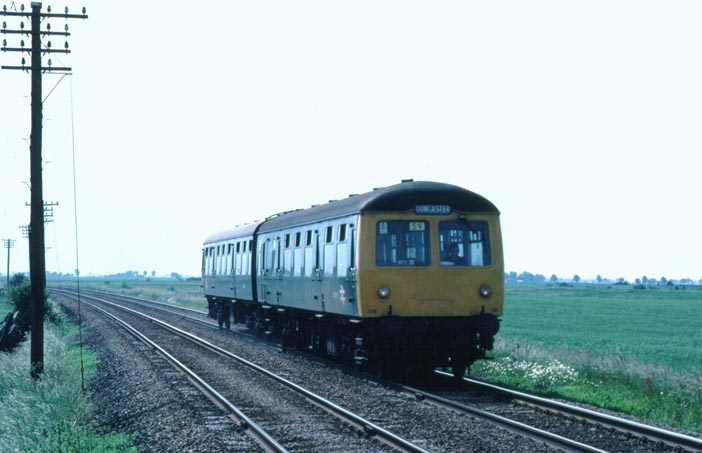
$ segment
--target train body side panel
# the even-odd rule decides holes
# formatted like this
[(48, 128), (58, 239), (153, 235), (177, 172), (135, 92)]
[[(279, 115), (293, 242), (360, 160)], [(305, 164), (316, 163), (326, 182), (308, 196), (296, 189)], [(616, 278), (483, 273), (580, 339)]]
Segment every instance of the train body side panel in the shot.
[[(483, 313), (502, 316), (504, 288), (504, 272), (499, 217), (493, 213), (481, 213), (420, 216), (408, 211), (407, 213), (364, 213), (359, 223), (360, 239), (358, 249), (358, 272), (357, 279), (360, 313), (362, 317), (400, 316), (407, 317), (468, 317)], [(376, 238), (378, 221), (407, 220), (425, 222), (430, 240), (430, 255), (428, 264), (420, 266), (378, 266), (376, 259)], [(440, 221), (459, 221), (459, 215), (471, 222), (486, 222), (489, 230), (491, 260), (488, 266), (458, 266), (450, 267), (442, 264), (437, 238)], [(377, 293), (380, 287), (388, 288), (390, 293), (386, 299), (381, 298)], [(488, 297), (480, 296), (480, 287), (488, 285), (491, 291)]]
[(216, 298), (245, 300), (254, 300), (253, 287), (251, 276), (251, 266), (252, 254), (250, 249), (253, 243), (253, 236), (243, 236), (241, 237), (232, 237), (209, 243), (203, 247), (202, 282), (204, 296)]
[(258, 301), (279, 308), (291, 308), (322, 313), (331, 313), (350, 316), (358, 316), (358, 311), (355, 280), (355, 269), (352, 261), (355, 254), (355, 233), (357, 214), (263, 233), (258, 238), (258, 265), (256, 270), (258, 283)]

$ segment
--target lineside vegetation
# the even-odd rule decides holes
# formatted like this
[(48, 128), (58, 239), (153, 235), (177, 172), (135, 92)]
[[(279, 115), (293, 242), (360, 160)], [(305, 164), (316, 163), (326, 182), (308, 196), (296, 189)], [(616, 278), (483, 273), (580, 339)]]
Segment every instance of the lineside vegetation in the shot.
[[(70, 340), (75, 330), (61, 319), (56, 323), (46, 322), (44, 332), (44, 371), (38, 381), (33, 381), (29, 374), (30, 358), (30, 342), (26, 341), (18, 346), (12, 353), (0, 353), (0, 400), (2, 404), (0, 415), (0, 450), (11, 452), (137, 452), (130, 446), (130, 439), (124, 435), (101, 435), (90, 424), (90, 401), (81, 388), (79, 353), (76, 344)], [(96, 363), (95, 355), (84, 349), (83, 354), (86, 378), (94, 374)], [(13, 309), (6, 298), (0, 298), (0, 312), (7, 313)]]

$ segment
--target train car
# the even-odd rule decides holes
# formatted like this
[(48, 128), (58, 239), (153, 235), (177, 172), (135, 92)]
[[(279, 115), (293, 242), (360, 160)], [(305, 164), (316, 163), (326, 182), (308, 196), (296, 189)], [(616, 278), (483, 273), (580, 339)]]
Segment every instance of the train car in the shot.
[[(284, 347), (293, 346), (353, 360), (359, 365), (387, 375), (427, 372), (436, 367), (450, 367), (456, 377), (462, 377), (467, 367), (491, 350), (502, 312), (504, 271), (498, 209), (481, 195), (444, 183), (408, 181), (306, 209), (279, 214), (264, 221), (212, 236), (206, 240), (203, 249), (203, 289), (211, 307), (232, 307), (235, 322), (244, 323), (260, 334), (279, 338)], [(249, 254), (248, 259), (238, 260), (241, 253)], [(248, 243), (247, 252), (238, 243)]]
[(205, 240), (202, 251), (202, 286), (208, 302), (208, 312), (211, 317), (216, 317), (219, 310), (216, 302), (221, 301), (222, 308), (229, 309), (233, 300), (253, 301), (255, 288), (252, 274), (254, 255), (254, 234), (257, 228), (263, 222), (257, 222), (212, 235)]

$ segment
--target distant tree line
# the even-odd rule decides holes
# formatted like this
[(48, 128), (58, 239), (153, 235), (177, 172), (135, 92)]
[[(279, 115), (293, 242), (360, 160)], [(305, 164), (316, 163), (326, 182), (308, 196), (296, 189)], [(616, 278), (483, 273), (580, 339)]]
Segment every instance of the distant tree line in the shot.
[[(560, 278), (553, 273), (548, 279), (543, 275), (538, 273), (534, 274), (527, 271), (519, 273), (513, 271), (504, 274), (504, 279), (505, 283), (546, 283), (547, 281), (554, 284), (567, 282), (577, 284), (582, 281), (581, 277), (577, 274), (570, 278)], [(702, 278), (696, 281), (689, 278), (684, 278), (675, 280), (664, 277), (657, 279), (644, 276), (643, 277), (634, 279), (637, 286), (664, 286), (687, 285), (702, 285)], [(597, 275), (595, 279), (589, 282), (601, 284), (628, 285), (628, 281), (621, 277), (614, 280)]]
[[(157, 277), (155, 269), (149, 272), (145, 271), (128, 271), (105, 275), (88, 274), (89, 277), (101, 277), (117, 279), (149, 279)], [(76, 278), (76, 274), (72, 273), (50, 272), (46, 272), (46, 279), (56, 280), (72, 278)], [(189, 280), (193, 279), (176, 272), (172, 272), (167, 276), (163, 276), (158, 278), (171, 278), (180, 281)], [(0, 273), (0, 287), (4, 288), (6, 276)], [(28, 273), (18, 273), (17, 275), (23, 275), (28, 278)]]
[[(519, 273), (512, 271), (504, 274), (504, 279), (505, 283), (564, 283), (564, 282), (577, 284), (582, 281), (581, 277), (577, 274), (569, 278), (562, 278), (553, 273), (550, 278), (538, 273), (533, 273), (526, 271)], [(702, 278), (696, 281), (690, 278), (674, 279), (669, 279), (665, 277), (655, 278), (649, 278), (645, 275), (640, 278), (636, 278), (634, 284), (640, 286), (663, 286), (686, 285), (702, 285)], [(98, 275), (101, 277), (119, 279), (148, 279), (156, 277), (156, 271), (130, 271), (106, 275)], [(611, 279), (597, 275), (595, 279), (587, 281), (590, 283), (623, 285), (627, 285), (630, 283), (623, 278)], [(75, 274), (71, 273), (46, 272), (47, 279), (75, 278)], [(172, 272), (165, 278), (171, 278), (178, 281), (193, 280), (199, 279), (199, 277), (188, 277), (176, 272)], [(3, 282), (7, 277), (0, 273), (0, 282)], [(89, 276), (97, 276), (90, 273)]]

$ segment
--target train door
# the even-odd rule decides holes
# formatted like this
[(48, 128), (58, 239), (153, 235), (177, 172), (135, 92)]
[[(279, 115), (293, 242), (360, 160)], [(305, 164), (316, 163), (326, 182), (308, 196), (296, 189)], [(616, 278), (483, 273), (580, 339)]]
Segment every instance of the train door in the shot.
[(326, 312), (325, 306), (324, 295), (322, 291), (322, 286), (323, 272), (320, 254), (320, 234), (316, 229), (314, 232), (314, 242), (313, 246), (314, 250), (314, 270), (312, 278), (313, 284), (314, 299), (317, 303), (315, 308), (322, 312)]
[(261, 302), (267, 302), (269, 292), (268, 285), (270, 274), (270, 259), (268, 256), (268, 252), (270, 248), (267, 240), (262, 240), (259, 252), (258, 260), (259, 264), (258, 274), (260, 277), (260, 290), (258, 294), (258, 300)]
[(282, 259), (281, 238), (277, 237), (272, 241), (271, 268), (271, 285), (269, 289), (272, 295), (270, 302), (280, 305), (281, 303), (283, 270), (281, 266)]
[(342, 313), (349, 315), (357, 315), (356, 292), (356, 277), (355, 256), (356, 230), (353, 224), (342, 224), (340, 227), (337, 257), (337, 272), (343, 293), (340, 298), (343, 308)]
[(338, 293), (338, 287), (335, 273), (337, 249), (336, 251), (337, 240), (334, 236), (335, 225), (326, 225), (323, 230), (323, 236), (320, 240), (320, 261), (320, 296), (324, 304), (323, 307), (325, 311), (338, 312), (338, 302), (335, 301), (334, 292)]
[(206, 288), (211, 292), (215, 287), (214, 272), (214, 259), (215, 247), (211, 246), (206, 249), (206, 255), (205, 272), (207, 276), (206, 284)]
[(208, 261), (208, 257), (209, 247), (203, 247), (202, 256), (202, 271), (201, 269), (202, 277), (202, 282), (203, 292), (207, 293), (209, 277), (208, 266), (207, 267)]
[(229, 247), (230, 247), (230, 256), (229, 271), (231, 282), (232, 298), (236, 299), (237, 295), (237, 287), (238, 287), (236, 275), (236, 262), (238, 253), (236, 249), (237, 243), (232, 242)]

